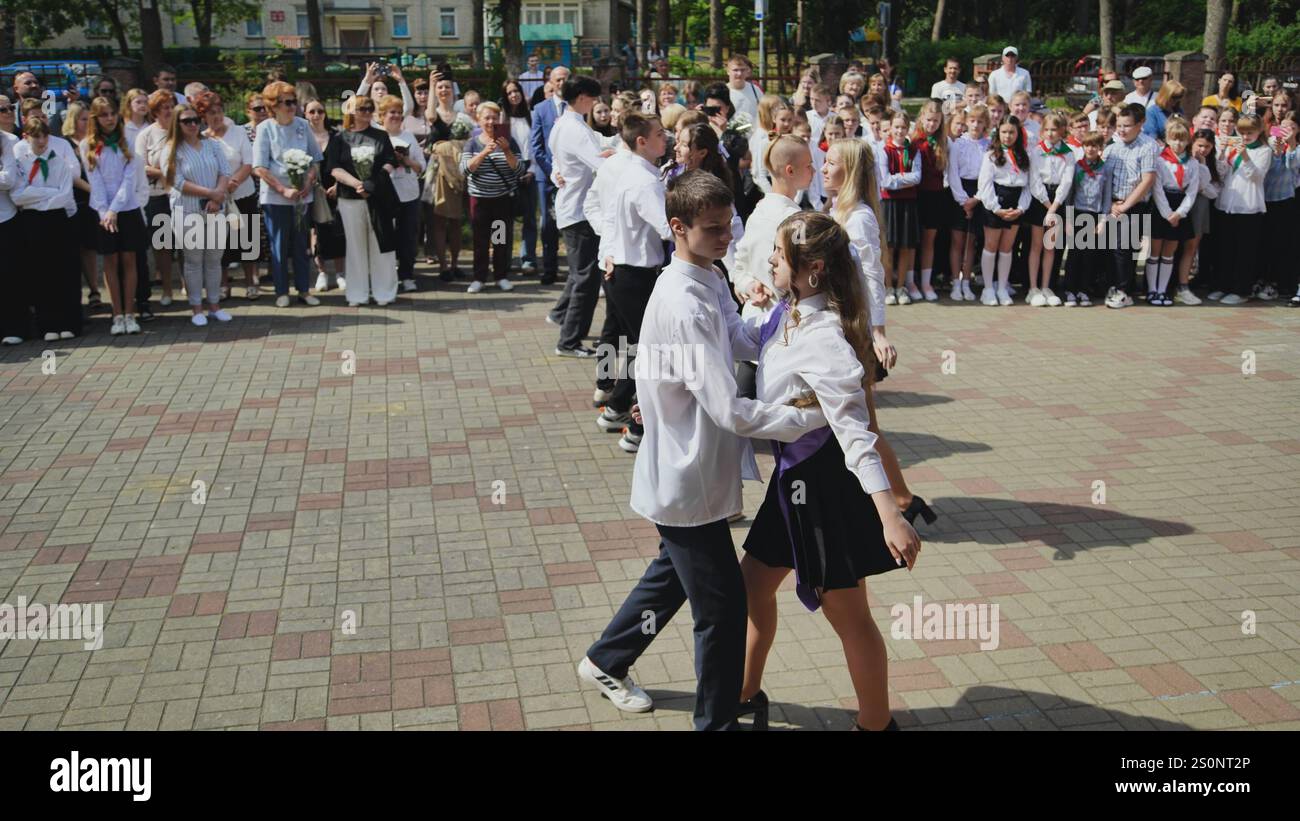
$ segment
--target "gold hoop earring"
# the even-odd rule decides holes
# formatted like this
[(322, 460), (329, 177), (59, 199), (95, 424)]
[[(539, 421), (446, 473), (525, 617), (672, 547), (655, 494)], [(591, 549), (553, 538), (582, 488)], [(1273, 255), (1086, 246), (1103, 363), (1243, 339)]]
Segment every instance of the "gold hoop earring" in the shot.
[(809, 286), (816, 289), (819, 285), (819, 280), (816, 274), (814, 273), (809, 275), (808, 282)]

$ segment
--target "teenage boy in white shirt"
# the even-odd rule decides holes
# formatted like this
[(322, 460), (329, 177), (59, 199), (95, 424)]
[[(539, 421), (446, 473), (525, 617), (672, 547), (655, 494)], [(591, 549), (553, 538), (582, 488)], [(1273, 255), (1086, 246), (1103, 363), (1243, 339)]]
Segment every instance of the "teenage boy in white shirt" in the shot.
[(711, 263), (725, 254), (731, 241), (732, 191), (712, 174), (697, 169), (676, 179), (667, 194), (666, 212), (675, 243), (674, 256), (656, 283), (642, 322), (636, 373), (639, 403), (645, 430), (635, 462), (631, 498), (631, 509), (655, 523), (661, 537), (661, 551), (578, 667), (579, 677), (595, 685), (620, 711), (645, 712), (653, 707), (650, 697), (628, 677), (628, 670), (688, 599), (695, 622), (695, 659), (698, 682), (694, 722), (697, 730), (734, 730), (743, 676), (747, 619), (745, 590), (727, 520), (741, 510), (741, 461), (754, 466), (743, 436), (792, 441), (826, 422), (819, 409), (767, 404), (740, 398), (732, 371), (734, 358), (758, 359), (758, 326), (742, 324), (726, 283)]

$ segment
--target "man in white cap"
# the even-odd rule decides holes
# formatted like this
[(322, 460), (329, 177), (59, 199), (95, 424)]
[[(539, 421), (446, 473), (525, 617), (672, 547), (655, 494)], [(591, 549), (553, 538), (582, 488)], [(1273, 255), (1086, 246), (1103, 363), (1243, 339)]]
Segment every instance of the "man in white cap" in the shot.
[(1018, 49), (1013, 46), (1007, 46), (1002, 53), (1002, 67), (988, 75), (989, 95), (999, 95), (1005, 101), (1009, 102), (1012, 95), (1018, 91), (1032, 92), (1032, 80), (1029, 72), (1018, 65)]
[(1152, 88), (1153, 84), (1153, 70), (1148, 66), (1141, 66), (1133, 70), (1132, 76), (1136, 88), (1124, 98), (1124, 104), (1137, 103), (1145, 108), (1154, 102), (1155, 94)]

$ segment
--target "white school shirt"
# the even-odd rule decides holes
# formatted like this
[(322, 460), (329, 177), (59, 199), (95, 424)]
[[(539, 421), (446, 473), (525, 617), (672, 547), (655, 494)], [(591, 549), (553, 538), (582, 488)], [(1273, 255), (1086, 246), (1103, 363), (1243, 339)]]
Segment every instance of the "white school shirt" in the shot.
[[(71, 218), (77, 210), (73, 195), (73, 180), (80, 177), (80, 161), (67, 141), (59, 137), (50, 137), (48, 146), (44, 155), (47, 159), (48, 177), (43, 177), (39, 169), (29, 183), (29, 175), (36, 162), (36, 156), (27, 140), (18, 141), (14, 149), (17, 176), (16, 183), (10, 195), (13, 202), (20, 210), (51, 211), (61, 209)], [(67, 148), (66, 152), (62, 150), (59, 144)]]
[(919, 154), (913, 156), (911, 170), (890, 174), (887, 154), (885, 150), (885, 144), (887, 140), (882, 142), (879, 149), (876, 153), (876, 162), (881, 192), (888, 190), (895, 190), (919, 185), (923, 171), (923, 165)]
[(1067, 175), (1072, 175), (1076, 161), (1075, 154), (1071, 151), (1065, 155), (1051, 154), (1043, 150), (1041, 141), (1035, 141), (1029, 151), (1032, 172), (1031, 179), (1031, 196), (1045, 206), (1050, 205), (1046, 186), (1059, 186)]
[(751, 159), (751, 175), (756, 186), (766, 194), (771, 191), (771, 180), (770, 175), (763, 160), (769, 141), (768, 133), (756, 127), (748, 142)]
[(1219, 197), (1223, 181), (1226, 175), (1226, 167), (1221, 157), (1216, 156), (1216, 161), (1219, 173), (1219, 182), (1214, 181), (1209, 166), (1203, 160), (1197, 159), (1196, 161), (1199, 171), (1199, 194), (1213, 201)]
[(600, 238), (598, 249), (597, 267), (603, 271), (604, 259), (612, 253), (609, 241), (612, 237), (611, 230), (605, 225), (612, 216), (610, 209), (605, 207), (605, 203), (613, 201), (615, 188), (623, 171), (623, 167), (633, 155), (624, 145), (603, 163), (594, 176), (592, 184), (583, 203), (583, 216)]
[(17, 209), (11, 198), (10, 193), (17, 183), (17, 163), (14, 154), (15, 147), (20, 140), (17, 136), (0, 131), (0, 223), (4, 223), (15, 217)]
[(828, 308), (826, 294), (819, 293), (797, 302), (798, 324), (787, 314), (781, 327), (769, 339), (760, 356), (756, 379), (757, 395), (760, 401), (781, 405), (811, 393), (816, 394), (821, 409), (844, 454), (846, 468), (855, 475), (864, 491), (869, 494), (891, 488), (875, 443), (879, 437), (869, 430), (870, 418), (863, 382), (865, 371), (852, 347), (845, 338), (840, 314)]
[(978, 180), (983, 158), (988, 149), (989, 141), (987, 137), (978, 139), (965, 135), (951, 142), (946, 172), (950, 190), (955, 201), (961, 207), (969, 198), (960, 181), (964, 179)]
[(140, 133), (149, 126), (137, 126), (128, 119), (123, 124), (124, 134), (133, 153), (140, 158), (137, 173), (137, 197), (142, 206), (146, 205), (150, 196), (149, 187), (149, 181), (145, 172), (146, 158), (139, 154), (136, 150), (137, 141)]
[(736, 244), (735, 265), (728, 269), (730, 279), (736, 290), (741, 291), (747, 289), (751, 280), (757, 280), (775, 293), (768, 260), (774, 250), (778, 226), (789, 216), (802, 210), (794, 200), (775, 192), (768, 192), (757, 204), (746, 222), (744, 237)]
[(95, 210), (101, 221), (111, 211), (120, 214), (140, 209), (144, 204), (139, 198), (138, 182), (142, 160), (132, 151), (130, 162), (126, 161), (121, 152), (105, 146), (96, 158), (95, 168), (91, 170), (89, 160), (89, 141), (83, 140), (80, 145), (80, 151), (90, 187), (89, 206)]
[(556, 122), (549, 137), (548, 147), (552, 157), (552, 182), (561, 176), (566, 184), (558, 188), (555, 198), (556, 227), (562, 229), (584, 221), (583, 205), (596, 171), (604, 161), (597, 136), (582, 116), (569, 107)]
[[(856, 257), (865, 281), (871, 327), (883, 327), (885, 323), (885, 280), (880, 241), (880, 225), (875, 213), (869, 205), (860, 202), (850, 213), (843, 226), (849, 237), (851, 249)], [(834, 215), (834, 205), (830, 211)]]
[(986, 209), (991, 212), (1002, 209), (996, 194), (995, 184), (1011, 187), (1022, 187), (1016, 208), (1022, 211), (1027, 210), (1031, 198), (1029, 169), (1016, 170), (1008, 153), (1002, 166), (995, 165), (991, 150), (985, 153), (981, 166), (977, 195)]
[[(156, 124), (152, 124), (140, 131), (133, 146), (134, 152), (145, 160), (145, 165), (161, 169), (164, 163), (163, 150), (166, 144), (168, 137), (167, 131)], [(148, 197), (165, 196), (169, 193), (161, 176), (157, 180), (149, 180)]]
[(420, 179), (426, 163), (423, 153), (415, 136), (410, 131), (404, 130), (397, 135), (389, 135), (390, 139), (400, 139), (406, 142), (408, 146), (408, 154), (418, 165), (419, 171), (414, 171), (403, 166), (395, 166), (390, 175), (394, 188), (400, 202), (407, 203), (417, 199), (420, 194)]
[[(218, 145), (229, 164), (228, 176), (232, 176), (244, 165), (253, 165), (253, 144), (247, 139), (247, 134), (242, 128), (227, 126), (222, 136), (218, 138)], [(253, 195), (257, 191), (251, 171), (230, 196), (237, 201)]]
[[(612, 163), (603, 164), (598, 174), (598, 184), (604, 177), (599, 210), (604, 215), (601, 221), (601, 261), (607, 255), (612, 256), (614, 264), (657, 269), (664, 263), (663, 242), (672, 237), (665, 210), (665, 186), (655, 166), (637, 154), (628, 151), (614, 168), (615, 174), (606, 174)], [(591, 201), (598, 186), (594, 184), (587, 200)]]
[[(1199, 163), (1190, 159), (1185, 167), (1183, 183), (1180, 188), (1177, 180), (1176, 165), (1164, 157), (1158, 155), (1156, 159), (1156, 182), (1153, 193), (1155, 202), (1160, 215), (1167, 220), (1173, 212), (1184, 218), (1188, 215), (1199, 191), (1200, 179)], [(1182, 190), (1185, 195), (1183, 201), (1175, 211), (1170, 208), (1166, 191), (1177, 191)]]
[(1266, 212), (1264, 182), (1271, 164), (1272, 150), (1266, 143), (1256, 148), (1244, 150), (1241, 164), (1234, 169), (1232, 161), (1225, 155), (1227, 171), (1217, 203), (1219, 208), (1228, 214), (1257, 214)]
[(657, 280), (643, 316), (635, 370), (645, 430), (634, 464), (630, 506), (640, 515), (662, 526), (694, 527), (722, 520), (742, 510), (741, 475), (742, 459), (753, 468), (752, 453), (742, 437), (756, 437), (791, 442), (825, 422), (820, 409), (768, 405), (736, 396), (734, 359), (758, 359), (758, 326), (743, 324), (725, 283), (716, 270), (701, 268), (674, 256)]

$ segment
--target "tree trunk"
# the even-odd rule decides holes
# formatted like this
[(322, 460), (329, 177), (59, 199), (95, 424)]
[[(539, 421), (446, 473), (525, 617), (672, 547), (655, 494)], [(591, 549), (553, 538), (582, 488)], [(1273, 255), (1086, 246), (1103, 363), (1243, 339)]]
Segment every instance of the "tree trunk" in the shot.
[(522, 44), (520, 40), (521, 0), (500, 0), (498, 7), (501, 17), (503, 57), (506, 70), (508, 77), (517, 78), (521, 72), (523, 64), (522, 55)]
[(190, 0), (195, 32), (201, 48), (208, 48), (211, 44), (212, 32), (213, 0)]
[(141, 71), (144, 78), (152, 78), (158, 65), (163, 64), (163, 30), (158, 0), (139, 0), (139, 18), (141, 42)]
[(723, 65), (722, 52), (722, 22), (723, 18), (721, 0), (710, 0), (709, 7), (709, 19), (711, 62), (712, 68), (721, 69)]
[(1241, 0), (1233, 0), (1231, 7), (1231, 11), (1229, 24), (1229, 28), (1235, 27), (1239, 26), (1241, 9)]
[[(632, 33), (633, 47), (638, 65), (645, 60), (647, 41), (646, 32), (648, 27), (647, 10), (647, 0), (635, 0), (635, 25)], [(649, 75), (649, 66), (644, 72)]]
[(940, 41), (942, 34), (942, 28), (943, 16), (945, 8), (945, 0), (938, 0), (935, 12), (934, 17), (930, 41), (936, 43)]
[(483, 22), (484, 12), (484, 0), (473, 0), (472, 7), (472, 48), (474, 67), (481, 69), (486, 66), (484, 48), (485, 39)]
[(688, 15), (684, 8), (680, 22), (680, 29), (679, 40), (680, 54), (683, 58), (688, 56)]
[(667, 45), (670, 39), (670, 0), (657, 0), (656, 5), (657, 9), (655, 31), (655, 39), (659, 42), (661, 49), (664, 49), (666, 54)]
[(1115, 71), (1113, 0), (1099, 0), (1099, 22), (1101, 62), (1103, 71)]
[(119, 11), (119, 3), (102, 0), (97, 0), (97, 5), (102, 15), (110, 27), (118, 44), (119, 51), (122, 56), (127, 57), (131, 55), (131, 50), (125, 25), (122, 20)]
[(319, 0), (306, 0), (306, 12), (309, 19), (309, 47), (307, 57), (307, 64), (314, 69), (323, 68), (325, 61), (323, 50), (323, 27)]
[(12, 62), (16, 48), (16, 28), (15, 13), (11, 11), (4, 13), (0, 19), (0, 64), (8, 64)]
[(1206, 21), (1203, 39), (1203, 50), (1207, 57), (1202, 94), (1206, 96), (1216, 93), (1218, 76), (1223, 72), (1225, 65), (1229, 13), (1228, 0), (1207, 0)]

